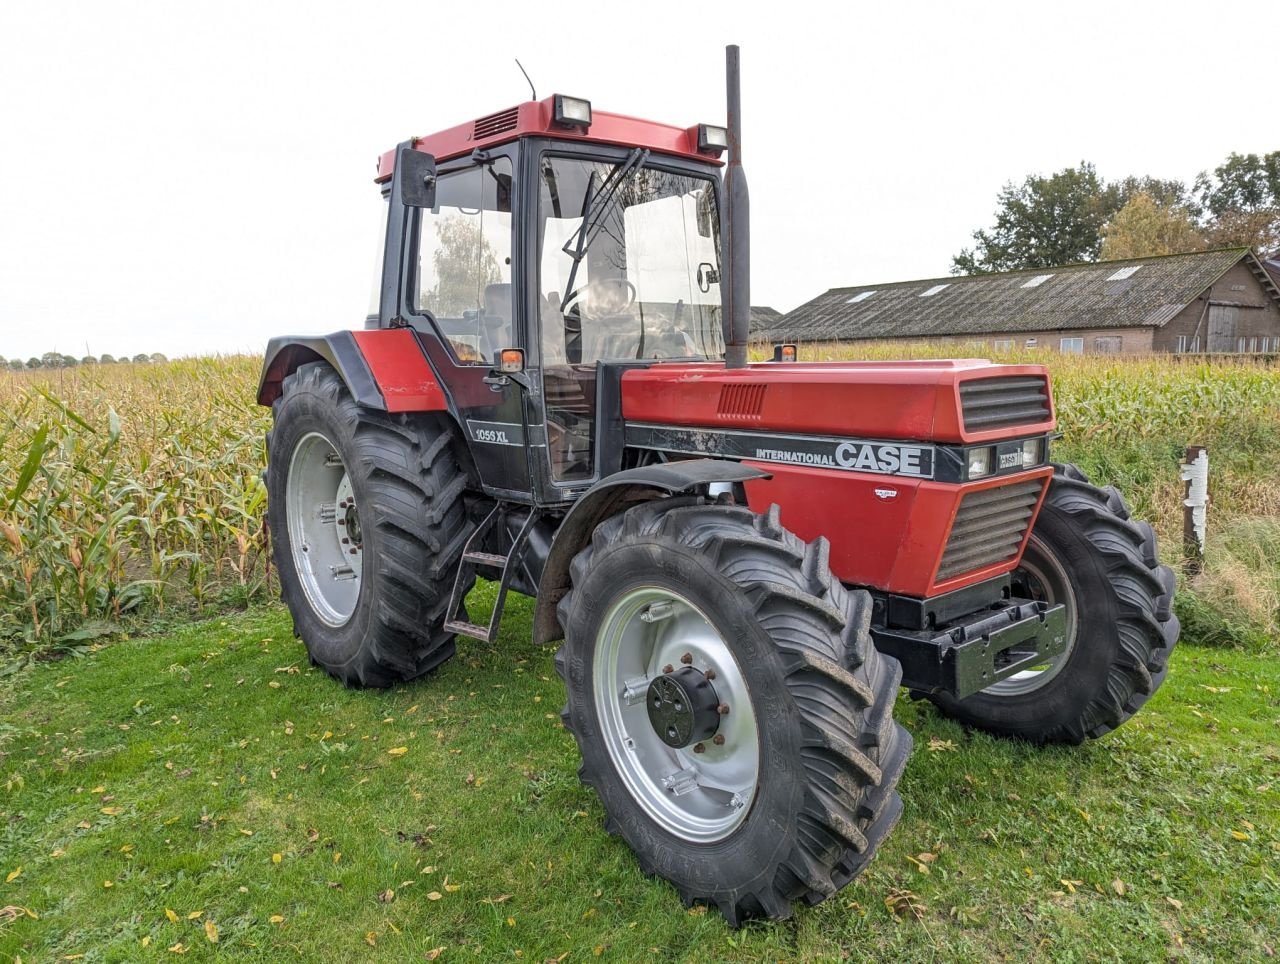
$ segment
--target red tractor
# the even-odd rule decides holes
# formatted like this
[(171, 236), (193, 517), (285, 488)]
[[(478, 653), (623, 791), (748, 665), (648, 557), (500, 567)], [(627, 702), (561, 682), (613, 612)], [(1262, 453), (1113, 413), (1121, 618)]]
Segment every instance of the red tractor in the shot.
[[(608, 829), (624, 838), (646, 871), (671, 881), (685, 900), (713, 903), (732, 924), (750, 916), (788, 917), (795, 901), (821, 902), (859, 874), (902, 811), (896, 787), (912, 745), (892, 714), (900, 684), (965, 724), (1037, 743), (1075, 743), (1107, 733), (1137, 711), (1162, 682), (1177, 635), (1173, 572), (1158, 563), (1151, 526), (1131, 520), (1120, 495), (1049, 459), (1055, 419), (1046, 368), (967, 361), (801, 364), (788, 344), (770, 362), (747, 364), (748, 207), (740, 155), (737, 48), (729, 48), (729, 127), (674, 127), (593, 110), (590, 102), (556, 94), (397, 146), (378, 162), (386, 237), (376, 296), (363, 330), (271, 341), (257, 398), (273, 409), (268, 475), (270, 529), (284, 597), (313, 661), (349, 685), (385, 687), (426, 674), (454, 655), (457, 635), (493, 640), (509, 588), (536, 598), (535, 641), (565, 640), (555, 660), (568, 692), (563, 718), (582, 751), (581, 778), (600, 795)], [(463, 604), (478, 575), (497, 582), (496, 604), (486, 626), (471, 622)]]

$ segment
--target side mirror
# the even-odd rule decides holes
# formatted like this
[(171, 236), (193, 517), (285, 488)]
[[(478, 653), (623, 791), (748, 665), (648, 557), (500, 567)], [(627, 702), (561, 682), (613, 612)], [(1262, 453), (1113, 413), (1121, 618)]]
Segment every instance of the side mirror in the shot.
[(434, 209), (436, 189), (436, 161), (432, 155), (415, 150), (410, 147), (402, 147), (397, 158), (394, 175), (402, 202), (407, 207)]

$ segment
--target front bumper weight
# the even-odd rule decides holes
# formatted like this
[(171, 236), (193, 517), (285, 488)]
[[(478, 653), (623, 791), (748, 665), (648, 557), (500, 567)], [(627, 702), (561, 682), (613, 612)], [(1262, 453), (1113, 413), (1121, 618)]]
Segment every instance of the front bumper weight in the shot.
[(1067, 626), (1065, 606), (1030, 600), (1011, 599), (994, 609), (985, 609), (933, 630), (910, 630), (872, 626), (872, 633), (877, 649), (898, 659), (903, 669), (902, 685), (921, 693), (946, 692), (960, 700), (1017, 673), (1042, 664), (1063, 653), (1067, 647)]

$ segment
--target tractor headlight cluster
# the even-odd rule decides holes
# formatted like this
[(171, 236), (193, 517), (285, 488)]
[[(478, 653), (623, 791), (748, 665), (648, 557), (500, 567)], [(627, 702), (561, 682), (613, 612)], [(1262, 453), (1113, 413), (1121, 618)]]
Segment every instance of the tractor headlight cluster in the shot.
[(1022, 468), (1030, 468), (1039, 465), (1044, 459), (1044, 443), (1042, 438), (1024, 440), (1022, 446)]
[(983, 447), (985, 448), (972, 449), (968, 451), (967, 456), (968, 467), (967, 472), (967, 479), (972, 480), (988, 477), (993, 473), (995, 462), (995, 447)]

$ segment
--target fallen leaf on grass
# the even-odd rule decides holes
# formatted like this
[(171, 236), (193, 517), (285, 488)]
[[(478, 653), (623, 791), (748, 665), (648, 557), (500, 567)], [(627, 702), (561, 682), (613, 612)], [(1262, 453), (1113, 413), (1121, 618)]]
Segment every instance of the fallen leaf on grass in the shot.
[(945, 751), (954, 752), (958, 751), (958, 747), (951, 739), (943, 740), (936, 737), (930, 737), (927, 749), (931, 752), (936, 752)]
[(377, 902), (387, 904), (392, 903), (395, 899), (395, 890), (388, 888), (377, 895)]
[(207, 940), (212, 943), (218, 943), (219, 939), (218, 929), (212, 920), (206, 920), (204, 923), (204, 929)]
[(277, 852), (272, 854), (271, 859), (273, 864), (280, 864), (283, 858), (282, 854)]
[(370, 931), (365, 934), (365, 942), (372, 947), (376, 947), (377, 941), (375, 932)]
[(269, 919), (269, 923), (274, 924), (278, 924), (283, 923), (285, 918), (281, 915), (277, 914), (275, 915), (271, 915)]
[(176, 923), (179, 919), (178, 915), (173, 910), (166, 908), (164, 912), (167, 919), (171, 922)]
[(187, 913), (187, 920), (195, 920), (200, 918), (204, 914), (204, 910), (198, 910)]
[(21, 876), (23, 870), (22, 866), (18, 866), (16, 869), (8, 873), (5, 879), (5, 883), (9, 883)]
[(20, 917), (24, 916), (34, 919), (39, 919), (37, 914), (31, 910), (27, 908), (14, 905), (8, 905), (0, 909), (0, 922), (8, 923)]
[(178, 942), (168, 948), (171, 953), (180, 954), (186, 954), (186, 947), (180, 942)]
[(1250, 839), (1249, 833), (1233, 829), (1230, 832), (1232, 837), (1236, 840), (1241, 841), (1246, 841)]
[(919, 921), (923, 919), (926, 907), (919, 897), (909, 890), (902, 890), (894, 888), (885, 898), (884, 903), (887, 909), (896, 916), (903, 918), (909, 918)]
[(443, 895), (437, 891), (430, 891), (427, 895), (428, 900), (433, 901), (437, 901), (441, 900)]
[(434, 961), (438, 959), (444, 951), (446, 947), (438, 947), (428, 950), (424, 955), (424, 959), (428, 961)]
[(1181, 910), (1183, 907), (1183, 902), (1172, 897), (1165, 896), (1165, 900), (1176, 910)]
[(392, 748), (387, 751), (387, 754), (393, 756), (402, 756), (408, 752), (407, 746), (400, 746)]
[(1123, 881), (1116, 877), (1111, 883), (1112, 890), (1119, 896), (1124, 896), (1127, 892), (1127, 886)]
[(481, 902), (487, 904), (493, 905), (502, 903), (512, 898), (513, 894), (503, 894), (496, 897), (491, 897), (483, 898)]

